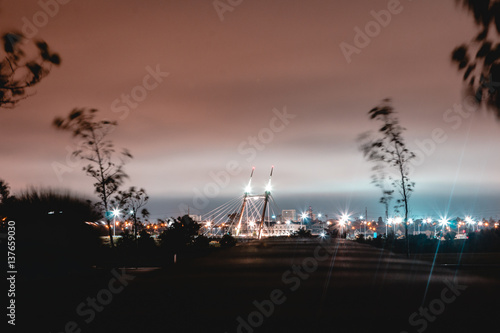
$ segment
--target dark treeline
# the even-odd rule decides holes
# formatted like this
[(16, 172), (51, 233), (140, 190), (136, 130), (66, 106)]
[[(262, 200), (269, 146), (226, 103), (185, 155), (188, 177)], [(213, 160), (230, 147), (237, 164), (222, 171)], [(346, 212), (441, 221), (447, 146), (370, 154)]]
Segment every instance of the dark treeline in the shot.
[(65, 191), (49, 190), (31, 188), (16, 196), (11, 196), (8, 185), (2, 181), (2, 194), (0, 198), (0, 232), (7, 233), (8, 221), (15, 221), (16, 231), (16, 250), (19, 270), (23, 272), (23, 276), (30, 278), (63, 275), (101, 267), (146, 266), (167, 266), (173, 263), (209, 253), (220, 248), (236, 245), (233, 236), (227, 235), (221, 240), (210, 243), (211, 239), (199, 234), (200, 225), (192, 220), (189, 216), (178, 217), (156, 239), (143, 227), (137, 238), (128, 230), (121, 234), (115, 248), (106, 243), (108, 231), (105, 225), (99, 222), (103, 217), (100, 210), (88, 199)]

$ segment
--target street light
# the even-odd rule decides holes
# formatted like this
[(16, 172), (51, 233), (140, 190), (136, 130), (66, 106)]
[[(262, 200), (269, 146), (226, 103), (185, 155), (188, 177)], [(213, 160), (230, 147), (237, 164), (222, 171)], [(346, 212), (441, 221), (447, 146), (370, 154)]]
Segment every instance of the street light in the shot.
[(442, 227), (442, 231), (444, 231), (444, 229), (448, 224), (449, 223), (448, 218), (444, 217), (443, 219), (442, 217), (439, 221), (439, 223)]
[(475, 232), (475, 228), (474, 227), (476, 222), (469, 216), (468, 215), (465, 219), (466, 224), (471, 225), (472, 225), (473, 232), (474, 230)]
[(116, 236), (116, 217), (120, 215), (120, 209), (116, 208), (115, 207), (112, 211), (113, 217), (113, 236)]
[(439, 223), (442, 227), (443, 228), (448, 225), (449, 222), (447, 218), (441, 218), (439, 221)]
[(388, 235), (388, 225), (392, 225), (393, 221), (393, 220), (392, 218), (388, 218), (388, 219), (386, 223), (386, 239)]

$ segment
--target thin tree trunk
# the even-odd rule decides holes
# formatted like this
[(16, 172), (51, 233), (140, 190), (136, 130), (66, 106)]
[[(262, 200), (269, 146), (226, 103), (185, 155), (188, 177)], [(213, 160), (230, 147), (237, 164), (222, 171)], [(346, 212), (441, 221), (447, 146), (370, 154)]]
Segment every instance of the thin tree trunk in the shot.
[(395, 147), (399, 162), (399, 169), (401, 178), (401, 182), (403, 198), (404, 203), (405, 207), (405, 216), (404, 220), (405, 226), (405, 244), (407, 256), (409, 259), (410, 255), (409, 243), (408, 234), (408, 196), (406, 190), (405, 176), (404, 173), (403, 162), (400, 151), (399, 150), (397, 144)]
[(99, 170), (101, 179), (99, 179), (100, 183), (102, 187), (102, 192), (103, 200), (105, 211), (105, 215), (108, 227), (110, 242), (111, 247), (114, 248), (114, 243), (113, 234), (111, 230), (110, 221), (110, 220), (107, 213), (108, 211), (108, 205), (106, 191), (106, 182), (105, 184), (103, 165), (101, 154), (95, 134), (94, 129), (91, 129), (92, 136), (98, 161)]

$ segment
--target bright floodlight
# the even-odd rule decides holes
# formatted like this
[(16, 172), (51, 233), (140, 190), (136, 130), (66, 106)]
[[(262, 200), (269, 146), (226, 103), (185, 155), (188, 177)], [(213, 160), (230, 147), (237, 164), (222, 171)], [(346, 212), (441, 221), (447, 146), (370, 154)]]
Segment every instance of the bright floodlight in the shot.
[(318, 214), (318, 217), (321, 218), (322, 214)]
[(324, 233), (323, 231), (320, 235), (320, 237), (324, 238), (325, 237), (326, 237), (325, 231)]
[(271, 184), (270, 183), (266, 186), (265, 191), (267, 192), (271, 192), (272, 188)]
[(286, 224), (290, 224), (291, 222), (292, 221), (288, 220), (287, 219)]
[(363, 218), (362, 214), (359, 218), (362, 219), (363, 219)]
[(247, 185), (245, 189), (245, 193), (251, 193), (251, 185), (249, 185), (251, 184)]
[(465, 219), (465, 222), (468, 224), (475, 224), (475, 220), (474, 222), (473, 219), (469, 216), (468, 215)]
[(402, 223), (402, 218), (401, 217), (397, 217), (395, 220), (395, 223)]
[(441, 218), (439, 221), (440, 225), (444, 226), (443, 227), (447, 225), (449, 222), (447, 218)]
[(349, 215), (347, 214), (342, 214), (341, 219), (345, 222), (349, 219)]
[(386, 222), (390, 225), (394, 223), (394, 219), (392, 218), (388, 218), (388, 222)]
[(413, 219), (411, 218), (409, 218), (408, 221), (410, 224), (413, 223)]
[(120, 215), (120, 209), (116, 208), (114, 208), (112, 212), (113, 216), (116, 217)]
[(302, 219), (303, 219), (307, 218), (308, 214), (307, 216), (307, 212), (306, 214), (305, 212), (301, 214)]

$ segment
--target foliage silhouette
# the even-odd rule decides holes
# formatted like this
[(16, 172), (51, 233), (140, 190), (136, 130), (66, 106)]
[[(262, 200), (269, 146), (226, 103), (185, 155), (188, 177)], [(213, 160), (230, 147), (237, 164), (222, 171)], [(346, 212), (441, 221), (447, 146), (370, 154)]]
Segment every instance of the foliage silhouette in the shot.
[(107, 221), (111, 247), (114, 247), (113, 236), (111, 225), (111, 216), (109, 206), (112, 197), (123, 183), (124, 179), (128, 177), (123, 168), (126, 159), (133, 157), (127, 150), (123, 150), (117, 158), (114, 145), (107, 137), (117, 127), (117, 122), (105, 120), (96, 120), (97, 109), (75, 108), (64, 118), (56, 117), (53, 122), (53, 126), (57, 129), (71, 132), (73, 136), (80, 140), (77, 147), (73, 153), (73, 155), (88, 163), (83, 168), (87, 175), (95, 179), (94, 188), (98, 196)]
[(388, 178), (385, 171), (384, 165), (378, 163), (372, 168), (373, 172), (372, 177), (372, 182), (375, 186), (380, 188), (382, 195), (379, 202), (384, 205), (385, 211), (385, 221), (387, 222), (389, 215), (389, 209), (393, 196), (394, 190), (388, 190), (386, 182)]
[[(119, 191), (115, 198), (118, 203), (118, 205), (128, 212), (131, 212), (132, 218), (134, 222), (134, 239), (137, 240), (138, 226), (138, 219), (137, 214), (139, 210), (147, 204), (149, 197), (144, 189), (142, 188), (138, 190), (134, 187), (128, 187), (130, 188), (124, 191)], [(149, 212), (145, 213), (144, 208), (141, 215), (145, 216), (149, 216)]]
[(301, 228), (291, 234), (292, 237), (306, 238), (310, 238), (312, 237), (311, 230), (306, 230), (306, 228), (304, 227), (302, 228)]
[(139, 235), (139, 237), (137, 240), (138, 248), (141, 253), (149, 254), (150, 253), (154, 251), (156, 247), (156, 244), (154, 238), (146, 230), (142, 230)]
[(60, 66), (61, 60), (58, 54), (51, 52), (47, 43), (41, 40), (37, 40), (33, 41), (26, 38), (20, 33), (16, 32), (9, 32), (2, 35), (3, 47), (3, 51), (0, 55), (0, 87), (0, 107), (7, 108), (14, 108), (18, 102), (30, 96), (29, 92), (33, 86), (37, 84), (50, 73), (53, 65)]
[(97, 225), (92, 223), (102, 217), (90, 201), (82, 197), (76, 196), (68, 192), (31, 188), (7, 203), (2, 205), (2, 210), (9, 220), (16, 221), (16, 249), (19, 259), (19, 265), (27, 275), (31, 274), (35, 275), (39, 274), (66, 273), (74, 269), (88, 268), (95, 263), (97, 252), (100, 246), (100, 242)]
[(464, 73), (463, 80), (466, 84), (466, 90), (467, 94), (474, 96), (475, 100), (479, 105), (483, 105), (488, 109), (494, 112), (500, 121), (500, 95), (499, 91), (500, 83), (500, 1), (496, 0), (456, 0), (456, 2), (472, 14), (475, 23), (479, 30), (478, 35), (471, 41), (458, 46), (454, 49), (451, 56), (452, 62), (456, 63), (459, 71)]
[(415, 183), (410, 181), (409, 176), (409, 163), (416, 155), (408, 149), (404, 141), (403, 134), (404, 128), (401, 126), (389, 99), (385, 99), (380, 105), (372, 109), (368, 112), (370, 119), (382, 122), (379, 132), (380, 136), (374, 137), (367, 134), (362, 136), (364, 142), (362, 142), (360, 148), (367, 160), (372, 161), (380, 165), (384, 165), (394, 171), (397, 178), (392, 179), (393, 186), (398, 189), (402, 199), (398, 199), (396, 209), (404, 208), (405, 237), (407, 246), (407, 255), (409, 258), (408, 227), (409, 199), (414, 189)]
[(199, 235), (194, 239), (193, 246), (199, 249), (205, 249), (209, 247), (210, 245), (210, 239), (207, 237), (203, 235)]
[(191, 219), (188, 215), (184, 215), (183, 217), (179, 217), (173, 221), (173, 223), (165, 230), (161, 233), (159, 237), (160, 241), (160, 245), (163, 250), (170, 254), (177, 254), (185, 252), (189, 246), (191, 246), (194, 242), (195, 237), (197, 236), (200, 228), (200, 225)]
[(9, 184), (2, 179), (0, 179), (0, 205), (6, 203), (13, 198), (10, 194), (10, 188)]
[(226, 248), (233, 247), (235, 246), (237, 242), (235, 238), (229, 233), (227, 233), (223, 235), (223, 236), (219, 242), (219, 243), (222, 248)]

